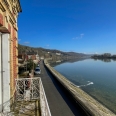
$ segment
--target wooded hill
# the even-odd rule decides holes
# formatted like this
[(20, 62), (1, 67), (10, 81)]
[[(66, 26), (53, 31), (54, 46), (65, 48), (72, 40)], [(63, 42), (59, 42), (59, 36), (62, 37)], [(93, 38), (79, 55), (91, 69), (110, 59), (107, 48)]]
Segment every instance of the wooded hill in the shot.
[(58, 50), (47, 49), (39, 47), (37, 48), (28, 46), (20, 45), (19, 43), (18, 48), (18, 53), (21, 54), (30, 53), (28, 52), (38, 54), (41, 58), (42, 56), (46, 58), (52, 58), (50, 57), (55, 58), (59, 58), (57, 59), (62, 58), (64, 59), (65, 58), (71, 59), (72, 58), (77, 58), (87, 56), (85, 54), (81, 53), (69, 52), (65, 52)]

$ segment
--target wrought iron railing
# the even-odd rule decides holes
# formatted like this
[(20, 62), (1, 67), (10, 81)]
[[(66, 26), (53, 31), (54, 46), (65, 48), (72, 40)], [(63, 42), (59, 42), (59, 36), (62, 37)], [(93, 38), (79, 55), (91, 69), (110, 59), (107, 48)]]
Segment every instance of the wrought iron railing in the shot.
[(36, 78), (38, 77), (34, 78), (26, 78), (16, 79), (16, 99), (17, 101), (21, 101), (26, 100), (27, 101), (39, 99), (39, 90), (40, 92), (39, 88), (39, 84), (40, 78)]
[(36, 77), (34, 78), (24, 78), (16, 79), (16, 90), (15, 94), (10, 100), (3, 104), (2, 103), (3, 108), (3, 112), (0, 113), (0, 116), (29, 116), (29, 115), (34, 116), (40, 116), (38, 115), (45, 116), (51, 116), (50, 110), (48, 104), (46, 96), (44, 90), (43, 85), (41, 79), (42, 78)]

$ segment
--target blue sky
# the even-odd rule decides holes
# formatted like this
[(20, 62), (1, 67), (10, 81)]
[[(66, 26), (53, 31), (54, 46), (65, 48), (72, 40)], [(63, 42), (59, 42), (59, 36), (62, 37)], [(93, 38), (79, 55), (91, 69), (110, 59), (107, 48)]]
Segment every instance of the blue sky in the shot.
[(56, 49), (64, 51), (71, 51), (85, 53), (100, 53), (109, 52), (113, 54), (116, 54), (116, 0), (20, 0), (22, 8), (22, 13), (19, 14), (18, 22), (19, 34), (18, 36), (20, 45), (21, 44), (26, 45), (34, 47), (41, 47), (51, 49)]

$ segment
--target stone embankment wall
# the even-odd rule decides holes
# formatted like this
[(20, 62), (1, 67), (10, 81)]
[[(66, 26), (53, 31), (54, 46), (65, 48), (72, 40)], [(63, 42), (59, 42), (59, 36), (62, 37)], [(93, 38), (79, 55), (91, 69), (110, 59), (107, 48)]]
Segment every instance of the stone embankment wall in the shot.
[(81, 89), (79, 88), (74, 84), (67, 79), (51, 67), (47, 61), (48, 60), (44, 60), (44, 63), (47, 68), (54, 76), (64, 87), (66, 89), (67, 89), (72, 96), (74, 100), (75, 100), (77, 104), (79, 104), (84, 111), (85, 111), (88, 116), (116, 116), (115, 114), (105, 107), (100, 103), (94, 99)]

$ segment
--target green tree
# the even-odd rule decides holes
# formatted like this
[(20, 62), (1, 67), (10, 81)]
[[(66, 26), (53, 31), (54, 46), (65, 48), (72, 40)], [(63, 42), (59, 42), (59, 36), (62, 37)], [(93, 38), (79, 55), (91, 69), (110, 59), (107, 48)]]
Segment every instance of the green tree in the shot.
[(33, 61), (34, 60), (30, 59), (27, 61), (27, 70), (32, 71), (30, 70), (35, 69), (36, 65)]

